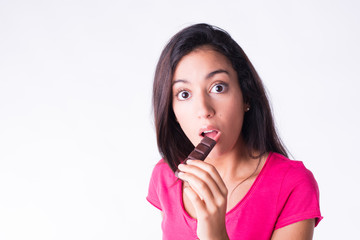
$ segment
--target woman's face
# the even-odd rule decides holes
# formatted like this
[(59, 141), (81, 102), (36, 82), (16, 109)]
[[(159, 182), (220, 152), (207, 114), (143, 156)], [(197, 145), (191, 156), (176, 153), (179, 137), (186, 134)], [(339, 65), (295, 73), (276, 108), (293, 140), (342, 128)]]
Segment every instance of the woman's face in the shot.
[(239, 141), (246, 106), (248, 105), (244, 103), (242, 93), (237, 79), (237, 75), (230, 62), (225, 56), (208, 46), (204, 46), (199, 48), (184, 56), (179, 62), (175, 70), (172, 82), (173, 102), (172, 106), (177, 120), (185, 134), (195, 146), (200, 142), (204, 135), (204, 132), (211, 137), (218, 136), (217, 144), (208, 157), (216, 158), (232, 150)]

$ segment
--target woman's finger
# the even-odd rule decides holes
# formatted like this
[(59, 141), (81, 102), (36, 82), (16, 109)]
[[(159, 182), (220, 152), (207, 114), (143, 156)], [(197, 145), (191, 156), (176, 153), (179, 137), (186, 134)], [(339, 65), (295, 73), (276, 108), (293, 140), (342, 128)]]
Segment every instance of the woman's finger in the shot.
[(226, 186), (224, 182), (218, 172), (214, 166), (212, 166), (212, 165), (200, 160), (188, 160), (186, 165), (198, 167), (197, 168), (202, 170), (212, 177), (211, 178), (215, 181), (218, 188), (222, 195), (226, 196), (228, 191)]
[(193, 204), (195, 211), (196, 215), (198, 218), (204, 215), (204, 214), (207, 211), (206, 206), (204, 202), (191, 187), (185, 187), (184, 190), (184, 192), (189, 199), (192, 204)]
[(190, 187), (194, 190), (201, 200), (204, 200), (209, 207), (211, 206), (214, 207), (214, 203), (213, 203), (215, 198), (213, 193), (210, 188), (208, 184), (197, 176), (191, 173), (187, 172), (180, 172), (178, 175), (180, 179), (188, 183)]
[(192, 176), (194, 176), (197, 178), (188, 179), (188, 181), (195, 181), (197, 182), (192, 182), (192, 184), (197, 184), (193, 186), (197, 191), (202, 189), (203, 188), (207, 187), (212, 194), (214, 198), (219, 197), (219, 193), (221, 196), (221, 192), (216, 182), (209, 173), (200, 168), (196, 166), (180, 164), (178, 168), (179, 168), (179, 170)]

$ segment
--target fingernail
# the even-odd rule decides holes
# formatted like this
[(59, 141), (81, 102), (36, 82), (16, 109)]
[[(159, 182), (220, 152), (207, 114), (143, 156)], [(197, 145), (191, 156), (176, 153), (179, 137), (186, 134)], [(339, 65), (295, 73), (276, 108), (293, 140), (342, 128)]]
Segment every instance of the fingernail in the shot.
[(175, 171), (175, 175), (178, 179), (180, 177), (178, 176), (180, 172), (178, 169)]
[(181, 171), (183, 170), (186, 164), (184, 164), (182, 163), (178, 165), (178, 170)]

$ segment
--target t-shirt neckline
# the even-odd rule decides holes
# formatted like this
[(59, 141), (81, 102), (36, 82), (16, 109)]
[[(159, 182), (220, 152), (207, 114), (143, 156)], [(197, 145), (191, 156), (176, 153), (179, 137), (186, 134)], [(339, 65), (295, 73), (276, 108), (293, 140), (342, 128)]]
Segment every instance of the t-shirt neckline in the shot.
[[(263, 166), (259, 174), (258, 175), (250, 188), (243, 198), (231, 209), (227, 212), (226, 213), (226, 217), (227, 217), (246, 203), (246, 202), (250, 197), (263, 177), (266, 166), (267, 166), (272, 154), (270, 151)], [(180, 204), (183, 213), (186, 218), (191, 221), (196, 221), (198, 220), (194, 218), (189, 215), (184, 206), (183, 198), (182, 194), (183, 185), (183, 181), (180, 181), (177, 192), (179, 194)]]

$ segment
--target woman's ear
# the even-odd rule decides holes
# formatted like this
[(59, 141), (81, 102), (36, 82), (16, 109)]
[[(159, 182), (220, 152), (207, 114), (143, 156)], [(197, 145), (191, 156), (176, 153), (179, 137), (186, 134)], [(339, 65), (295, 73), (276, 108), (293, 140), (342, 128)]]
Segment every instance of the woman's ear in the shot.
[(245, 112), (248, 112), (249, 111), (251, 106), (250, 103), (250, 98), (247, 96), (243, 96), (244, 108)]
[(248, 112), (250, 109), (250, 105), (251, 104), (247, 103), (245, 105), (245, 112)]

